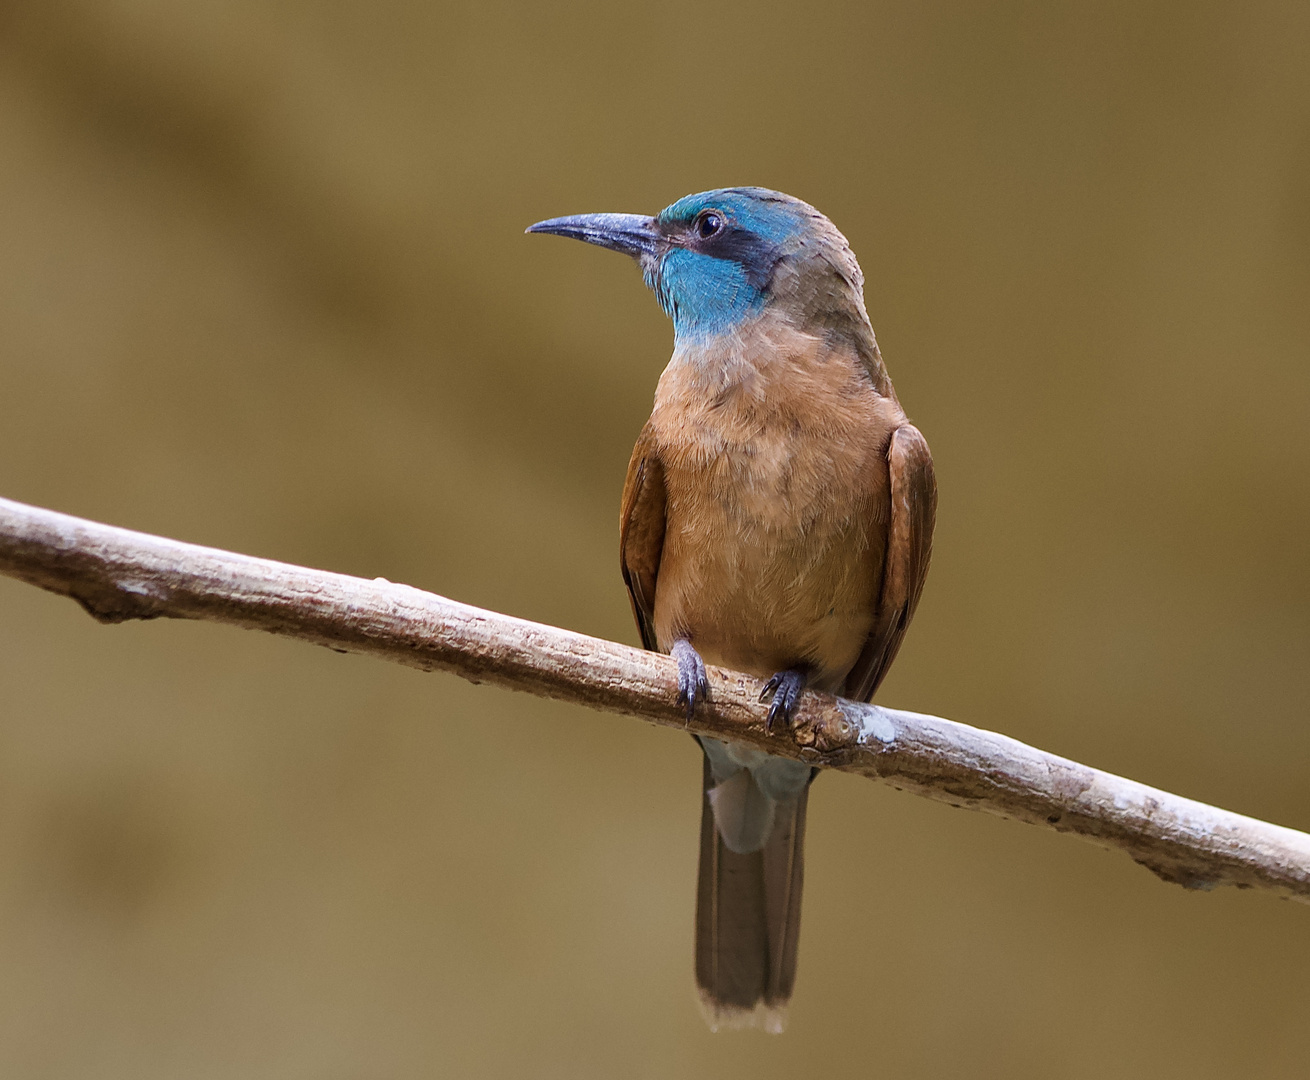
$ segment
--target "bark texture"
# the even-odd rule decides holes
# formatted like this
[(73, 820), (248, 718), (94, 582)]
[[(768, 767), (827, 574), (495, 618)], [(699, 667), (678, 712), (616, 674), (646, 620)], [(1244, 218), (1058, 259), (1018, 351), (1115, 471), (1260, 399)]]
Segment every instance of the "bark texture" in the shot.
[(1310, 835), (1196, 802), (1035, 749), (1011, 738), (934, 716), (869, 705), (811, 692), (804, 694), (793, 731), (766, 733), (758, 679), (710, 667), (710, 698), (689, 725), (677, 703), (676, 664), (663, 655), (476, 608), (382, 579), (369, 580), (261, 559), (122, 529), (0, 499), (0, 572), (73, 599), (102, 623), (164, 617), (208, 620), (289, 636), (344, 652), (364, 653), (425, 670), (444, 670), (468, 679), (637, 717), (662, 725), (746, 742), (817, 766), (857, 773), (933, 799), (1077, 835), (1125, 853), (1167, 881), (1195, 890), (1225, 885), (1271, 890), (1310, 903)]

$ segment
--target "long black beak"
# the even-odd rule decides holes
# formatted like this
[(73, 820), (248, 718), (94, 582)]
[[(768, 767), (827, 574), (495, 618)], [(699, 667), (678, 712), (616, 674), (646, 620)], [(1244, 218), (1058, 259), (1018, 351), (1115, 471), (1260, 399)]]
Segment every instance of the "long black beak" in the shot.
[(661, 237), (654, 218), (640, 215), (611, 213), (596, 213), (556, 218), (533, 224), (524, 231), (528, 233), (546, 233), (570, 237), (626, 254), (635, 258), (654, 255)]

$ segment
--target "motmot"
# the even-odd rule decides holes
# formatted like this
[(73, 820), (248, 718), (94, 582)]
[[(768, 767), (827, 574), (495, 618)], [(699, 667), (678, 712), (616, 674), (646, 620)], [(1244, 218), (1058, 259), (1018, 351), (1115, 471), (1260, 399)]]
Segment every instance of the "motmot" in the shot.
[[(789, 724), (806, 687), (867, 702), (885, 677), (917, 606), (929, 564), (936, 508), (936, 484), (929, 446), (903, 410), (884, 365), (865, 306), (862, 272), (846, 238), (813, 206), (777, 191), (743, 186), (687, 195), (656, 215), (588, 214), (544, 220), (526, 230), (575, 238), (634, 257), (674, 328), (674, 348), (628, 466), (620, 513), (620, 562), (642, 643), (676, 660), (680, 703), (690, 720), (708, 696), (707, 662), (764, 679), (768, 729)], [(808, 791), (817, 769), (743, 744), (701, 735), (703, 786), (694, 970), (705, 1017), (712, 1028), (752, 1026), (781, 1031), (795, 982)]]

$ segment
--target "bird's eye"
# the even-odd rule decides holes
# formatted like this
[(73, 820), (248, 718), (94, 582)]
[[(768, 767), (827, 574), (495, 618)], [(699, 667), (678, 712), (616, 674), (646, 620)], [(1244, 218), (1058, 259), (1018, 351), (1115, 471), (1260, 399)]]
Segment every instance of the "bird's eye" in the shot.
[(696, 231), (701, 239), (710, 239), (722, 231), (724, 227), (724, 219), (718, 211), (706, 211), (701, 214), (695, 224)]

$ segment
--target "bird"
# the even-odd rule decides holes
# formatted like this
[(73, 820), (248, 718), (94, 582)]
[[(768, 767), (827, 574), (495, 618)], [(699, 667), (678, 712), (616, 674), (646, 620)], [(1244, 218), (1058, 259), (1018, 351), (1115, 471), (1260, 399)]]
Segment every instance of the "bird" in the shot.
[[(929, 565), (937, 499), (932, 457), (922, 433), (908, 420), (889, 378), (867, 313), (861, 270), (848, 242), (827, 217), (800, 199), (761, 187), (730, 187), (685, 195), (654, 216), (608, 212), (541, 220), (525, 230), (577, 239), (631, 256), (675, 328), (673, 354), (657, 383), (652, 414), (636, 439), (620, 504), (620, 564), (643, 645), (677, 661), (678, 698), (690, 722), (709, 695), (706, 663), (746, 673), (764, 681), (768, 729), (789, 725), (806, 688), (868, 702), (889, 670), (917, 607)], [(703, 1015), (712, 1029), (750, 1027), (781, 1032), (795, 983), (808, 793), (816, 768), (737, 742), (695, 734), (703, 753), (702, 812), (695, 931), (695, 975)]]

